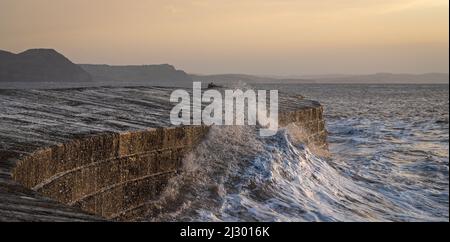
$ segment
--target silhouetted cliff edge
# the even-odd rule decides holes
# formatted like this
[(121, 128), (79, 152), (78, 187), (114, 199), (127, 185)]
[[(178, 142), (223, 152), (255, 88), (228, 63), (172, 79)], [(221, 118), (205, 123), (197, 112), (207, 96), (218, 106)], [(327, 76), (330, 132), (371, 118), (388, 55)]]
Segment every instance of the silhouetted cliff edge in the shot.
[(0, 82), (89, 82), (92, 78), (87, 72), (53, 49), (32, 49), (16, 54), (0, 50)]
[(121, 66), (99, 65), (84, 64), (79, 66), (81, 67), (91, 75), (95, 81), (115, 81), (148, 82), (152, 82), (156, 81), (161, 82), (187, 81), (191, 82), (192, 80), (190, 76), (183, 71), (175, 69), (172, 65), (167, 64), (155, 65), (135, 65)]

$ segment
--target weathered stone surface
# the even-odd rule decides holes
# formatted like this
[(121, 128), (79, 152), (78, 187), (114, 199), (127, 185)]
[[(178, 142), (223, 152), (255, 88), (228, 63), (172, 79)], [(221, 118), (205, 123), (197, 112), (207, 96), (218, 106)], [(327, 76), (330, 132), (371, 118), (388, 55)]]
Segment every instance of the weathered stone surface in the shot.
[[(152, 211), (152, 201), (158, 198), (170, 177), (174, 176), (180, 168), (182, 157), (208, 133), (208, 126), (196, 126), (170, 127), (167, 123), (171, 105), (167, 102), (171, 89), (157, 88), (93, 88), (89, 89), (0, 91), (0, 209), (0, 221), (88, 221), (105, 219), (132, 220)], [(324, 109), (316, 102), (281, 96), (279, 121), (281, 126), (295, 123), (307, 132), (307, 141), (322, 147), (326, 146), (326, 131), (322, 113)]]
[[(86, 211), (98, 214), (107, 218), (128, 208), (155, 198), (159, 194), (152, 192), (144, 194), (140, 191), (145, 190), (149, 186), (155, 187), (156, 182), (165, 181), (180, 168), (182, 156), (208, 131), (207, 127), (201, 126), (187, 126), (183, 127), (176, 127), (152, 129), (141, 131), (127, 132), (115, 135), (107, 134), (76, 140), (67, 144), (59, 145), (44, 149), (45, 152), (38, 151), (20, 160), (13, 172), (13, 179), (34, 190), (64, 204), (75, 204)], [(91, 157), (86, 157), (84, 162), (74, 162), (73, 157), (80, 153), (89, 153)], [(60, 168), (50, 171), (46, 168), (54, 164)], [(196, 133), (196, 136), (188, 136), (187, 133)], [(94, 151), (87, 152), (79, 147)], [(189, 137), (177, 139), (177, 137)], [(101, 151), (97, 154), (95, 150)], [(59, 155), (51, 156), (55, 153)], [(95, 199), (95, 204), (91, 201)], [(82, 146), (78, 144), (87, 144)]]

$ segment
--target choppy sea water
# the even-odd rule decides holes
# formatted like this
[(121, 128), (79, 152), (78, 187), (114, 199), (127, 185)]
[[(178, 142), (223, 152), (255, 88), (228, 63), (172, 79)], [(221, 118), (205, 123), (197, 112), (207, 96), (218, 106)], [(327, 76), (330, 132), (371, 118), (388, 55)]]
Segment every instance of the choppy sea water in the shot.
[(282, 92), (300, 94), (310, 99), (320, 101), (325, 107), (325, 114), (329, 136), (329, 155), (304, 145), (301, 140), (298, 128), (293, 125), (283, 129), (275, 136), (262, 139), (252, 127), (213, 127), (209, 135), (184, 161), (184, 170), (180, 175), (172, 179), (162, 197), (155, 205), (156, 213), (148, 219), (159, 221), (449, 221), (449, 85), (299, 85), (265, 85), (255, 87), (259, 89), (278, 89)]

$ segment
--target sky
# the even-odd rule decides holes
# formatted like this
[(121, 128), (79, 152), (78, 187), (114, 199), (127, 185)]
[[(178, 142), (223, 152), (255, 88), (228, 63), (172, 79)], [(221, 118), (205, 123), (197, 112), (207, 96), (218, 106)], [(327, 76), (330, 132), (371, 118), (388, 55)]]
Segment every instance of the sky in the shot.
[(442, 72), (449, 73), (449, 0), (443, 0), (0, 0), (0, 49), (17, 53), (32, 48), (54, 48), (76, 63), (88, 63), (120, 65), (125, 64), (150, 64), (169, 63), (190, 73), (214, 74), (223, 73), (241, 73), (267, 75), (362, 74), (381, 72), (408, 73)]

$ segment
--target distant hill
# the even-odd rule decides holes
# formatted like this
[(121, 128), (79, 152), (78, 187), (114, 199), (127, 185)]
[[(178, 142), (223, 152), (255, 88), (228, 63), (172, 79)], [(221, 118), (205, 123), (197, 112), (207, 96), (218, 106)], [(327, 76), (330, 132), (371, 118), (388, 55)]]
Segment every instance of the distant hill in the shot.
[(302, 83), (314, 83), (314, 80), (306, 79), (291, 79), (285, 78), (267, 77), (251, 75), (241, 74), (229, 74), (207, 75), (200, 75), (192, 74), (191, 76), (194, 81), (208, 82), (213, 82), (219, 84), (223, 84), (241, 81), (245, 83)]
[(0, 82), (8, 83), (15, 82), (21, 83), (30, 82), (40, 82), (66, 83), (80, 83), (84, 82), (97, 84), (125, 85), (129, 84), (162, 85), (189, 85), (193, 81), (212, 82), (223, 85), (241, 81), (245, 83), (350, 83), (385, 84), (428, 83), (449, 83), (449, 73), (401, 74), (381, 73), (366, 75), (341, 75), (293, 76), (282, 77), (272, 76), (262, 76), (238, 74), (200, 75), (187, 73), (168, 64), (154, 65), (136, 65), (118, 66), (85, 64), (77, 65), (53, 49), (31, 49), (18, 54), (0, 50)]
[(287, 84), (304, 83), (324, 83), (337, 84), (341, 83), (356, 84), (442, 84), (449, 84), (449, 73), (436, 73), (412, 74), (376, 73), (378, 74), (360, 75), (319, 75), (301, 76), (297, 77), (257, 76), (241, 74), (229, 74), (207, 75), (191, 75), (192, 79), (196, 81), (209, 82), (213, 82), (219, 84), (225, 84), (240, 81), (247, 83), (283, 83)]
[(181, 70), (177, 70), (172, 66), (167, 64), (155, 65), (135, 65), (121, 66), (99, 65), (83, 64), (79, 66), (89, 73), (95, 81), (109, 82), (107, 81), (119, 82), (123, 81), (134, 82), (144, 82), (142, 83), (155, 82), (163, 83), (166, 82), (191, 82), (192, 80), (190, 76)]
[[(321, 77), (314, 79), (319, 83), (359, 83), (382, 84), (419, 84), (436, 83), (434, 84), (443, 83), (449, 83), (449, 73), (435, 73), (413, 74), (404, 74), (382, 73), (376, 73), (378, 74), (364, 75), (353, 75), (337, 77)], [(315, 77), (309, 77), (314, 78)]]
[(87, 82), (91, 81), (91, 77), (87, 72), (53, 49), (31, 49), (20, 53), (16, 54), (0, 50), (0, 82)]

